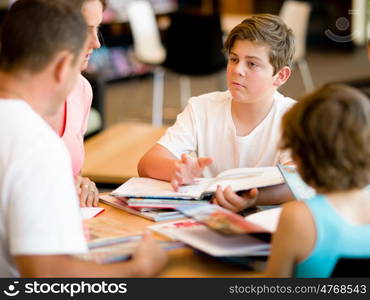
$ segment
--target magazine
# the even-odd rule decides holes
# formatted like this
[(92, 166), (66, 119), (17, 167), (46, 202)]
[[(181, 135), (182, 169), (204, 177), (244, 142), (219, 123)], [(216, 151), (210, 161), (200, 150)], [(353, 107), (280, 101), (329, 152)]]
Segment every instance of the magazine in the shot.
[(148, 227), (152, 230), (175, 240), (178, 240), (194, 248), (213, 256), (221, 257), (230, 256), (234, 257), (249, 256), (264, 256), (268, 255), (270, 247), (268, 243), (249, 235), (244, 235), (228, 236), (222, 235), (206, 227), (205, 225), (190, 219), (191, 220), (175, 221), (167, 223), (155, 225)]
[(247, 220), (241, 216), (233, 212), (216, 205), (208, 204), (210, 205), (203, 205), (183, 206), (178, 207), (178, 210), (187, 216), (192, 218), (201, 223), (205, 225), (211, 229), (225, 235), (237, 235), (259, 233), (266, 233), (271, 231), (259, 225), (254, 223)]

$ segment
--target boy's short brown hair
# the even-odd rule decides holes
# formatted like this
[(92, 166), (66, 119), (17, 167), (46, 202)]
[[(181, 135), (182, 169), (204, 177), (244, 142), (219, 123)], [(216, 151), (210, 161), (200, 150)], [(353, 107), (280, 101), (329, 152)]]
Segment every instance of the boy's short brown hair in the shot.
[(65, 50), (70, 51), (76, 59), (81, 52), (87, 36), (87, 25), (80, 11), (75, 8), (68, 0), (19, 0), (11, 6), (5, 17), (1, 28), (0, 39), (0, 69), (7, 71), (14, 71), (18, 69), (26, 69), (34, 73), (41, 71), (53, 58), (59, 52)]
[(309, 184), (326, 192), (331, 192), (363, 188), (370, 184), (370, 100), (358, 90), (344, 85), (326, 85), (301, 100), (287, 112), (282, 121), (283, 133), (282, 137), (281, 148), (291, 150), (293, 159), (299, 161), (299, 171), (304, 181)]
[(224, 46), (226, 52), (229, 54), (236, 40), (246, 40), (264, 44), (269, 46), (269, 56), (270, 62), (274, 69), (274, 75), (285, 66), (291, 67), (295, 49), (294, 36), (292, 30), (288, 28), (279, 16), (268, 14), (256, 14), (247, 18), (238, 25), (232, 29), (228, 36)]

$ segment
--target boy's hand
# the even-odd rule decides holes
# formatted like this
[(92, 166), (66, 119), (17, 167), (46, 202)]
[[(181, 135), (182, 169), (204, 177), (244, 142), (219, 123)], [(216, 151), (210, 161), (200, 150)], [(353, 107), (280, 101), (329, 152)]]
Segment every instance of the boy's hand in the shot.
[(229, 186), (223, 191), (221, 187), (222, 186), (218, 186), (215, 194), (213, 198), (213, 203), (230, 210), (234, 212), (238, 212), (255, 205), (258, 197), (258, 189), (251, 189), (245, 192), (240, 196), (233, 192), (230, 186)]
[(175, 162), (175, 168), (174, 175), (171, 181), (171, 184), (175, 191), (179, 191), (178, 190), (179, 185), (189, 184), (193, 183), (195, 178), (201, 176), (204, 168), (212, 163), (212, 159), (208, 157), (202, 157), (200, 158), (192, 157), (186, 154), (182, 154), (181, 159)]
[(138, 268), (138, 277), (149, 277), (153, 276), (159, 272), (167, 263), (168, 259), (167, 255), (165, 252), (157, 243), (153, 238), (150, 232), (145, 232), (142, 239), (139, 243), (138, 246), (133, 254), (133, 261), (137, 264)]

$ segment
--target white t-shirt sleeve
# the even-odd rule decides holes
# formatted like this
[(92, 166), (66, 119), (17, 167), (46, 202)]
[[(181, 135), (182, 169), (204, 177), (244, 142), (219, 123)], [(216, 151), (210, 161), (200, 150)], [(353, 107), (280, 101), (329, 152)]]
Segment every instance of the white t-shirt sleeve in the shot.
[(191, 104), (191, 100), (189, 100), (189, 103), (186, 107), (183, 112), (178, 115), (175, 124), (167, 130), (165, 134), (157, 143), (168, 149), (173, 155), (179, 159), (183, 153), (189, 154), (197, 150), (197, 137), (195, 121), (194, 113)]
[(87, 246), (83, 231), (82, 223), (70, 165), (70, 160), (66, 150), (61, 143), (37, 143), (39, 147), (31, 147), (32, 151), (26, 150), (21, 160), (14, 163), (7, 176), (10, 189), (8, 194), (11, 200), (7, 211), (7, 223), (9, 235), (9, 246), (11, 255), (36, 255), (73, 254), (87, 252)]

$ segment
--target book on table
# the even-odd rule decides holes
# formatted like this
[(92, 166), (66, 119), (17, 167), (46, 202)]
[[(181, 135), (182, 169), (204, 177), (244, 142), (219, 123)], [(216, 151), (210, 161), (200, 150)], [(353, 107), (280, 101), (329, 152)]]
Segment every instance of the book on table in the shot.
[(139, 177), (133, 177), (112, 192), (111, 195), (119, 197), (157, 199), (174, 199), (197, 200), (209, 200), (212, 195), (216, 190), (218, 185), (225, 189), (229, 185), (235, 192), (249, 189), (269, 186), (284, 183), (284, 180), (277, 167), (264, 167), (260, 168), (241, 168), (233, 169), (222, 172), (215, 178), (197, 178), (194, 184), (180, 186), (179, 191), (175, 192), (169, 182), (149, 178)]
[[(255, 234), (266, 233), (271, 235), (276, 229), (280, 213), (280, 208), (275, 208), (250, 215), (244, 219), (240, 216), (240, 218), (221, 213), (221, 218), (215, 217), (212, 221), (208, 216), (210, 215), (204, 211), (204, 206), (201, 211), (195, 212), (194, 208), (187, 207), (187, 213), (197, 217), (201, 222), (195, 219), (188, 219), (150, 226), (150, 229), (175, 240), (178, 240), (196, 249), (216, 257), (234, 257), (257, 256), (266, 256), (269, 254), (270, 244), (262, 239), (250, 234)], [(208, 212), (212, 213), (213, 209), (209, 207)], [(201, 215), (207, 216), (204, 219)], [(245, 220), (245, 225), (242, 221)]]
[[(124, 261), (130, 259), (138, 244), (142, 237), (141, 235), (134, 235), (130, 236), (120, 237), (104, 238), (96, 239), (88, 242), (88, 246), (89, 250), (87, 253), (75, 255), (76, 258), (86, 261), (93, 261), (100, 264), (104, 264), (117, 262)], [(179, 242), (169, 241), (158, 241), (159, 245), (162, 249), (167, 251), (185, 247), (183, 243)]]
[(127, 203), (127, 199), (119, 198), (111, 196), (106, 194), (98, 195), (101, 202), (125, 211), (132, 214), (151, 220), (155, 222), (158, 222), (166, 220), (171, 220), (175, 219), (184, 218), (184, 216), (181, 212), (171, 209), (160, 209), (156, 208), (152, 209), (145, 209), (133, 207), (129, 207)]

